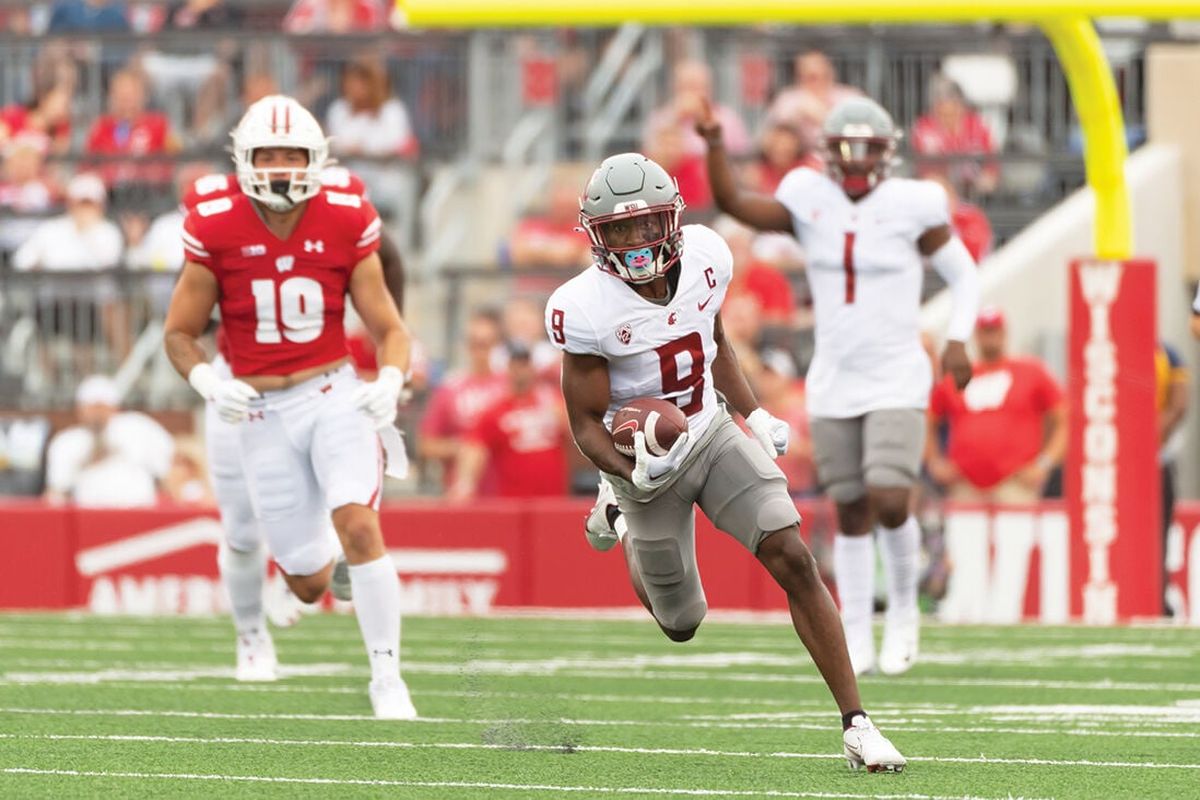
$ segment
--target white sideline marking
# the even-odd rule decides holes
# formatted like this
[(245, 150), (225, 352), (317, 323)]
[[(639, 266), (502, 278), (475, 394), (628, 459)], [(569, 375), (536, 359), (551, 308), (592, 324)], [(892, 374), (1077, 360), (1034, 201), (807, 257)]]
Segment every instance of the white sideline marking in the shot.
[(917, 794), (861, 794), (764, 790), (694, 789), (636, 787), (600, 787), (446, 781), (445, 782), (372, 779), (357, 779), (250, 776), (202, 774), (51, 770), (24, 768), (7, 768), (0, 771), (7, 774), (115, 778), (227, 781), (333, 785), (393, 786), (397, 787), (430, 788), (501, 789), (534, 792), (585, 792), (597, 794), (633, 794), (734, 797), (831, 798), (861, 800), (990, 800), (975, 796), (959, 796), (951, 797)]
[[(14, 672), (4, 673), (2, 683), (29, 684), (37, 683), (58, 684), (97, 684), (107, 681), (133, 680), (158, 683), (194, 680), (204, 678), (235, 678), (235, 667), (215, 666), (213, 667), (185, 670), (135, 670), (113, 669), (85, 672), (40, 672), (22, 673)], [(280, 677), (320, 677), (343, 676), (357, 669), (349, 663), (301, 663), (303, 664), (279, 665), (277, 669)]]
[[(955, 678), (916, 678), (905, 676), (902, 680), (904, 686), (1055, 689), (1090, 691), (1116, 691), (1200, 693), (1200, 683), (1172, 683), (1099, 680), (1087, 681), (1025, 679)], [(778, 683), (824, 685), (824, 680), (818, 675), (781, 675), (777, 673), (743, 673), (648, 671), (629, 671), (621, 673), (619, 680), (732, 682), (747, 683)], [(460, 676), (465, 672), (521, 677), (551, 674), (572, 677), (614, 679), (618, 677), (608, 668), (549, 670), (539, 672), (498, 668), (493, 672), (482, 669), (479, 662), (425, 662), (404, 660), (405, 673)], [(150, 662), (143, 661), (0, 658), (0, 664), (33, 668), (72, 668), (91, 667), (135, 670), (139, 668), (168, 669), (185, 667), (190, 661)], [(888, 679), (876, 677), (867, 677), (859, 681), (868, 685), (883, 683)], [(368, 671), (356, 669), (344, 674), (349, 676), (368, 675)]]
[[(569, 726), (616, 727), (662, 727), (691, 729), (792, 730), (828, 731), (832, 727), (829, 723), (792, 722), (729, 722), (686, 720), (650, 720), (578, 719), (562, 717), (530, 718), (418, 717), (413, 723), (436, 724), (496, 725), (556, 723)], [(93, 716), (243, 720), (369, 721), (374, 721), (374, 716), (366, 714), (267, 713), (250, 713), (136, 709), (63, 709), (8, 707), (0, 709), (0, 713), (57, 716)], [(1063, 729), (1059, 728), (1031, 729), (987, 727), (924, 727), (906, 724), (909, 720), (890, 718), (882, 713), (878, 718), (888, 724), (903, 725), (903, 732), (924, 733), (952, 733), (1139, 737), (1144, 738), (1200, 738), (1200, 734), (1191, 732), (1113, 731), (1105, 732), (1090, 728)], [(1178, 767), (1200, 769), (1200, 764)]]
[[(276, 739), (241, 737), (180, 737), (151, 735), (87, 734), (0, 734), (0, 739), (75, 740), (201, 744), (247, 744), (285, 746), (476, 750), (524, 750), (562, 752), (566, 747), (553, 745), (509, 745), (480, 743)], [(726, 751), (703, 748), (650, 748), (595, 745), (571, 745), (571, 751), (622, 754), (811, 760), (844, 760), (844, 755), (828, 753)], [(1200, 770), (1200, 764), (1048, 759), (992, 758), (983, 755), (976, 757), (908, 757), (909, 762), (1054, 766), (1075, 766), (1127, 768)]]

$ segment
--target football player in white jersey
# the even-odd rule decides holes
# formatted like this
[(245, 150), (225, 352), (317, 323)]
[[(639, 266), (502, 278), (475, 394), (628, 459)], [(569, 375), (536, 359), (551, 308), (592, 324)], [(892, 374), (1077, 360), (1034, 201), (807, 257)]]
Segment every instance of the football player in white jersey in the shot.
[[(919, 633), (917, 596), (920, 556), (920, 529), (910, 513), (911, 489), (918, 476), (923, 440), (924, 413), (932, 385), (932, 366), (920, 342), (919, 309), (926, 260), (947, 280), (954, 303), (941, 363), (961, 391), (972, 373), (965, 347), (976, 317), (979, 294), (975, 263), (951, 229), (945, 190), (935, 182), (889, 177), (898, 135), (890, 115), (870, 98), (852, 97), (836, 105), (823, 126), (828, 159), (825, 172), (801, 166), (786, 175), (773, 198), (738, 189), (724, 153), (720, 127), (711, 114), (696, 126), (708, 144), (708, 169), (715, 199), (720, 210), (757, 229), (793, 233), (804, 247), (815, 312), (815, 351), (805, 385), (818, 479), (837, 506), (839, 529), (834, 546), (835, 574), (848, 646), (856, 675), (878, 668), (886, 674), (902, 674), (917, 660)], [(875, 531), (884, 557), (888, 602), (883, 642), (877, 663), (871, 624), (874, 594)]]
[[(734, 537), (753, 553), (787, 593), (795, 629), (825, 679), (843, 716), (845, 754), (851, 766), (893, 771), (902, 769), (906, 760), (871, 723), (862, 706), (835, 605), (818, 575), (813, 558), (799, 536), (799, 515), (774, 458), (787, 450), (788, 426), (760, 408), (724, 335), (719, 314), (732, 274), (732, 254), (717, 233), (700, 225), (679, 226), (683, 203), (674, 180), (659, 165), (637, 152), (608, 157), (592, 175), (581, 201), (580, 222), (591, 238), (595, 264), (556, 290), (546, 306), (546, 328), (552, 342), (563, 351), (562, 386), (573, 435), (582, 453), (600, 470), (624, 522), (623, 550), (636, 594), (669, 638), (680, 643), (692, 638), (708, 610), (696, 566), (693, 508), (697, 503), (718, 528)], [(643, 432), (635, 433), (635, 459), (618, 453), (609, 432), (614, 412), (631, 399), (650, 396), (676, 402), (687, 418), (688, 429), (663, 456), (650, 455)], [(729, 416), (726, 403), (745, 417), (754, 436), (748, 438)]]

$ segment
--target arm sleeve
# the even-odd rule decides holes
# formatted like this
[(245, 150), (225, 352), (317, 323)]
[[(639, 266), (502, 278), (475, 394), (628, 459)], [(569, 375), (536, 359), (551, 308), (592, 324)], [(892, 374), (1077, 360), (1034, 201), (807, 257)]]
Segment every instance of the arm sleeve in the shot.
[(185, 257), (189, 261), (193, 261), (209, 268), (213, 269), (213, 260), (207, 245), (203, 242), (199, 214), (195, 211), (190, 211), (185, 219), (182, 235)]
[(951, 292), (952, 307), (946, 334), (948, 339), (965, 342), (971, 337), (977, 319), (980, 293), (976, 266), (965, 246), (957, 236), (953, 237), (930, 257), (930, 263), (945, 281)]
[(915, 205), (913, 211), (916, 217), (918, 233), (918, 237), (927, 230), (951, 224), (948, 199), (945, 189), (940, 185), (931, 181), (920, 181), (915, 184), (921, 188), (914, 195)]
[(806, 219), (810, 216), (811, 210), (807, 201), (811, 195), (811, 179), (812, 171), (806, 168), (796, 168), (787, 173), (781, 181), (774, 195), (775, 199), (785, 206), (794, 218)]
[(556, 348), (565, 352), (580, 355), (604, 355), (591, 321), (579, 306), (566, 297), (560, 288), (547, 303), (545, 311), (545, 323), (548, 337)]
[(355, 264), (379, 249), (382, 230), (382, 220), (371, 203), (364, 198), (362, 201), (360, 226), (355, 246)]

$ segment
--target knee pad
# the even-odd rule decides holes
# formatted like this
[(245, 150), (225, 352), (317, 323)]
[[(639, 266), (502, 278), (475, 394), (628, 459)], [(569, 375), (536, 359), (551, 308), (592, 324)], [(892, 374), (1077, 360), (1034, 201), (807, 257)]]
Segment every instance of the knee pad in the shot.
[(764, 533), (769, 533), (780, 530), (799, 523), (800, 516), (793, 501), (782, 486), (778, 492), (773, 492), (758, 509), (756, 525), (759, 532)]
[(670, 540), (655, 542), (634, 542), (634, 548), (640, 573), (645, 585), (660, 590), (671, 590), (680, 586), (684, 580), (685, 570), (676, 542)]
[(844, 504), (854, 502), (867, 494), (866, 485), (862, 479), (856, 476), (851, 478), (834, 481), (824, 487), (826, 493), (834, 502)]
[(865, 485), (882, 488), (909, 488), (916, 482), (916, 474), (902, 467), (892, 464), (875, 464), (868, 465), (865, 471)]

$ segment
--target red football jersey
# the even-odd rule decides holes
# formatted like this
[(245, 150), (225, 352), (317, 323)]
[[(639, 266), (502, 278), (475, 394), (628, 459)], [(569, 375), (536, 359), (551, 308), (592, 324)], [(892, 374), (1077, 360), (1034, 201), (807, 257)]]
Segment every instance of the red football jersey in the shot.
[(248, 197), (239, 193), (199, 203), (185, 218), (183, 237), (186, 258), (210, 269), (219, 281), (222, 322), (229, 340), (229, 358), (234, 375), (286, 375), (348, 356), (343, 323), (344, 304), (352, 271), (361, 260), (377, 250), (383, 224), (373, 206), (358, 194), (324, 190), (308, 201), (305, 210), (289, 238), (283, 241), (270, 232)]
[[(181, 204), (185, 212), (189, 212), (202, 202), (240, 194), (241, 190), (235, 174), (210, 173), (194, 180), (182, 198)], [(363, 181), (349, 169), (335, 165), (324, 169), (320, 176), (322, 184), (325, 188), (366, 196), (366, 187)], [(216, 347), (227, 363), (234, 363), (229, 340), (223, 325), (216, 330), (215, 339)], [(361, 362), (356, 356), (355, 363), (361, 366)]]
[[(196, 179), (185, 193), (181, 201), (184, 209), (189, 212), (201, 202), (240, 193), (241, 191), (236, 175), (230, 174), (212, 173)], [(356, 195), (366, 196), (366, 185), (355, 173), (344, 167), (332, 166), (323, 170), (320, 176), (323, 187)]]

